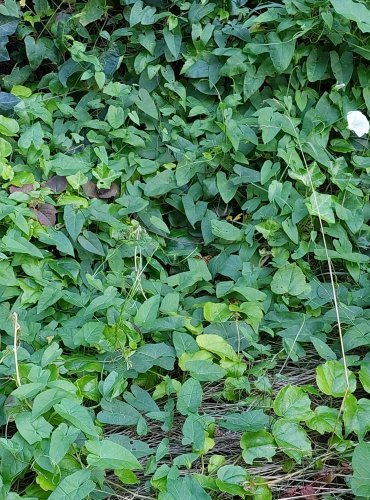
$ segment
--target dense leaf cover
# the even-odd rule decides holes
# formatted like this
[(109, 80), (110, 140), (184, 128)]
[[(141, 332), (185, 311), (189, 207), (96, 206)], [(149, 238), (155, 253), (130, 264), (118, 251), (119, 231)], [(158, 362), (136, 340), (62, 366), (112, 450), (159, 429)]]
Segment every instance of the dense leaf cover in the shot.
[[(0, 498), (35, 500), (127, 498), (139, 487), (145, 498), (176, 499), (307, 497), (324, 493), (334, 481), (339, 499), (351, 487), (353, 495), (370, 498), (370, 442), (366, 441), (370, 427), (370, 293), (369, 264), (370, 230), (369, 178), (370, 162), (368, 135), (359, 137), (346, 126), (349, 111), (370, 112), (370, 10), (366, 1), (342, 0), (167, 0), (88, 0), (84, 1), (6, 0), (0, 4), (0, 220), (0, 326), (1, 330), (0, 453)], [(309, 483), (302, 480), (309, 469)], [(228, 439), (230, 450), (221, 446)]]

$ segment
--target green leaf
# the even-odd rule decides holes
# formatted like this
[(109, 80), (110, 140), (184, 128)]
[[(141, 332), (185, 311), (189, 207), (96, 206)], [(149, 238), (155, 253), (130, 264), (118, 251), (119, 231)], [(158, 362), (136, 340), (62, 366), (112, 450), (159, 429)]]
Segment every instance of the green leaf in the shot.
[(0, 261), (0, 285), (9, 286), (16, 286), (18, 285), (18, 281), (12, 267), (8, 261)]
[(185, 195), (182, 200), (186, 216), (192, 226), (195, 227), (196, 223), (202, 220), (207, 209), (207, 203), (203, 202), (198, 202), (194, 203), (194, 201), (190, 195)]
[(364, 33), (370, 33), (370, 10), (363, 4), (355, 2), (351, 0), (330, 0), (330, 2), (334, 8), (336, 12), (342, 16), (346, 19), (354, 21), (358, 24), (359, 29)]
[(35, 397), (37, 394), (45, 388), (46, 383), (38, 382), (32, 382), (30, 383), (21, 385), (21, 386), (14, 390), (11, 394), (18, 399), (22, 400)]
[[(318, 366), (316, 370), (316, 382), (319, 388), (324, 394), (335, 397), (342, 397), (345, 395), (347, 387), (347, 382), (346, 371), (343, 364), (339, 361), (331, 360), (323, 364)], [(356, 389), (356, 377), (351, 371), (347, 369), (347, 373), (349, 385), (349, 392), (354, 392)]]
[(215, 322), (222, 322), (227, 320), (232, 314), (227, 304), (221, 303), (208, 302), (204, 304), (204, 316), (205, 320), (212, 323)]
[(145, 301), (140, 307), (138, 311), (135, 316), (134, 320), (135, 324), (139, 325), (139, 326), (154, 320), (157, 318), (160, 303), (160, 299), (161, 299), (160, 295), (155, 295)]
[(339, 418), (339, 413), (337, 409), (324, 406), (317, 406), (314, 411), (314, 415), (305, 422), (309, 428), (318, 432), (321, 434), (330, 433), (334, 433), (341, 437), (342, 431), (342, 424)]
[(314, 337), (311, 337), (311, 341), (320, 357), (326, 360), (334, 360), (338, 357), (336, 355), (330, 347), (324, 342), (320, 339), (316, 337), (312, 336)]
[(307, 77), (309, 82), (315, 82), (321, 80), (323, 77), (327, 68), (329, 60), (329, 54), (325, 51), (320, 48), (321, 47), (312, 46), (308, 57), (306, 61), (306, 65)]
[(196, 413), (201, 405), (203, 394), (202, 388), (200, 382), (190, 377), (186, 382), (183, 383), (178, 393), (177, 398), (177, 410), (183, 415), (188, 415), (192, 413)]
[(45, 439), (49, 437), (53, 428), (45, 419), (44, 417), (40, 417), (34, 418), (31, 412), (24, 412), (18, 413), (15, 417), (15, 421), (18, 431), (27, 442), (32, 445)]
[(290, 218), (286, 218), (282, 223), (282, 227), (284, 231), (287, 235), (293, 242), (294, 243), (298, 245), (299, 243), (299, 235), (298, 230), (295, 224), (294, 225)]
[(255, 432), (247, 432), (243, 434), (241, 438), (240, 445), (243, 451), (242, 454), (244, 460), (247, 464), (252, 465), (254, 460), (260, 458), (266, 458), (270, 463), (272, 458), (276, 453), (276, 448), (274, 444), (274, 439), (272, 435), (268, 432), (264, 430), (262, 430)]
[(131, 471), (127, 470), (115, 470), (114, 473), (120, 480), (122, 483), (132, 485), (141, 483), (139, 482), (141, 481), (137, 478), (136, 474)]
[(280, 294), (287, 294), (297, 296), (307, 291), (307, 285), (305, 277), (301, 269), (295, 264), (287, 264), (279, 269), (274, 275), (271, 284), (271, 289), (273, 293)]
[(249, 65), (247, 68), (244, 79), (243, 88), (244, 98), (246, 101), (261, 87), (265, 80), (265, 74), (257, 74), (255, 66)]
[(80, 405), (74, 401), (70, 399), (65, 398), (58, 404), (54, 405), (54, 408), (58, 415), (59, 415), (63, 418), (82, 431), (86, 436), (91, 437), (98, 437), (97, 429), (94, 425), (93, 420), (89, 411), (84, 407)]
[(7, 111), (14, 109), (14, 108), (20, 101), (19, 97), (10, 93), (4, 92), (0, 92), (0, 110)]
[(261, 430), (268, 425), (270, 420), (268, 416), (261, 410), (251, 410), (240, 413), (232, 413), (225, 416), (220, 420), (220, 426), (229, 430), (237, 432), (241, 432), (245, 431), (254, 432)]
[(334, 216), (332, 197), (331, 195), (314, 192), (310, 197), (308, 202), (305, 203), (307, 207), (310, 215), (319, 216), (322, 220), (331, 224), (335, 224), (335, 214)]
[(24, 39), (26, 50), (28, 60), (32, 69), (35, 70), (39, 67), (43, 60), (45, 55), (46, 49), (42, 40), (36, 40), (31, 36), (27, 35)]
[(125, 120), (125, 115), (123, 110), (121, 107), (113, 106), (115, 105), (110, 105), (108, 109), (107, 115), (106, 117), (109, 124), (110, 124), (112, 128), (116, 129), (120, 128), (123, 124)]
[(104, 293), (94, 298), (89, 304), (85, 311), (86, 317), (98, 311), (104, 310), (111, 306), (117, 294), (117, 289), (113, 287), (109, 286), (104, 290)]
[(90, 493), (94, 490), (96, 486), (94, 482), (90, 480), (91, 474), (91, 470), (84, 469), (73, 473), (61, 480), (61, 481), (54, 491), (52, 492), (48, 498), (50, 500), (59, 500), (62, 498), (68, 498), (68, 500), (83, 500), (87, 498)]
[(79, 430), (72, 426), (68, 427), (65, 423), (62, 423), (52, 432), (50, 441), (49, 456), (50, 459), (53, 464), (58, 464), (64, 457), (68, 451), (70, 447), (76, 440), (80, 432)]
[(287, 385), (279, 391), (275, 399), (273, 406), (275, 413), (279, 416), (287, 419), (296, 421), (305, 420), (311, 416), (312, 412), (310, 406), (311, 402), (308, 396), (302, 388), (291, 385)]
[(174, 348), (163, 343), (159, 343), (155, 344), (146, 344), (140, 347), (131, 357), (132, 367), (140, 373), (146, 373), (152, 366), (156, 365), (168, 370), (172, 370), (175, 362), (175, 352)]
[(244, 483), (247, 479), (247, 472), (243, 467), (234, 465), (225, 465), (220, 468), (217, 472), (217, 477), (222, 481), (233, 484), (239, 484)]
[(240, 241), (243, 239), (243, 235), (242, 231), (228, 222), (214, 219), (211, 222), (212, 233), (217, 237), (227, 241)]
[(92, 321), (84, 324), (81, 329), (80, 333), (82, 340), (81, 345), (92, 346), (99, 344), (99, 341), (102, 339), (105, 326), (104, 323), (97, 321)]
[(3, 4), (0, 6), (0, 10), (1, 14), (6, 15), (17, 18), (20, 17), (20, 7), (15, 0), (4, 0)]
[(370, 495), (370, 443), (366, 442), (360, 442), (356, 447), (353, 454), (352, 459), (352, 464), (353, 474), (350, 479), (351, 488), (354, 495), (361, 497), (368, 498)]
[(294, 52), (295, 48), (295, 40), (289, 35), (286, 40), (282, 41), (277, 33), (272, 31), (268, 33), (269, 50), (271, 59), (276, 70), (280, 73), (284, 72), (288, 67), (293, 57)]
[(212, 13), (214, 10), (217, 4), (216, 3), (212, 3), (204, 4), (197, 2), (193, 2), (190, 8), (188, 17), (190, 23), (197, 23), (205, 17)]
[(54, 388), (49, 388), (39, 393), (35, 398), (33, 403), (32, 414), (34, 418), (36, 418), (41, 415), (45, 413), (49, 410), (56, 404), (61, 402), (65, 398), (69, 398), (73, 399), (75, 397), (75, 393), (68, 393), (65, 389), (58, 387), (52, 387)]
[(216, 177), (218, 190), (222, 199), (225, 203), (229, 203), (234, 197), (237, 191), (238, 186), (233, 184), (230, 180), (228, 180), (225, 173), (223, 172), (217, 172)]
[(277, 113), (270, 107), (265, 107), (260, 109), (255, 113), (258, 117), (258, 123), (262, 131), (262, 140), (264, 144), (271, 142), (281, 130), (282, 126), (281, 119), (281, 115)]
[(304, 429), (298, 424), (285, 419), (279, 419), (273, 424), (272, 433), (279, 448), (287, 455), (299, 464), (301, 463), (303, 457), (311, 457), (312, 453), (311, 444)]
[[(0, 134), (11, 137), (17, 135), (19, 131), (19, 127), (18, 123), (15, 119), (6, 117), (7, 116), (0, 115)], [(0, 30), (1, 28), (1, 22), (0, 23)], [(1, 21), (1, 17), (0, 20)]]
[(2, 239), (2, 243), (3, 243), (5, 247), (5, 251), (31, 255), (31, 256), (43, 259), (44, 256), (38, 248), (27, 240), (17, 231), (11, 228), (7, 233)]
[(154, 101), (147, 90), (143, 88), (142, 87), (139, 91), (138, 98), (135, 102), (139, 109), (151, 117), (155, 120), (158, 120), (158, 112)]
[(75, 241), (80, 233), (84, 224), (86, 219), (84, 215), (81, 211), (74, 208), (72, 204), (66, 204), (64, 210), (64, 221), (66, 229), (71, 238)]
[(54, 158), (48, 162), (50, 169), (58, 175), (62, 176), (66, 176), (73, 175), (79, 172), (84, 173), (88, 172), (91, 169), (92, 165), (89, 158), (86, 157), (81, 154), (74, 154), (73, 156), (69, 156), (63, 153), (59, 153), (54, 156)]
[(226, 371), (218, 365), (209, 361), (203, 360), (189, 360), (185, 362), (186, 371), (187, 369), (190, 373), (190, 376), (199, 381), (204, 382), (214, 382), (221, 379), (226, 376)]
[(106, 9), (106, 3), (102, 0), (88, 0), (88, 1), (81, 12), (78, 16), (79, 22), (84, 26), (96, 21), (103, 17), (105, 13)]
[(155, 216), (151, 216), (150, 219), (150, 223), (154, 225), (153, 226), (160, 231), (162, 231), (167, 234), (170, 233), (170, 230), (163, 220), (160, 218)]
[(82, 235), (78, 236), (78, 241), (82, 248), (88, 252), (101, 256), (105, 256), (105, 252), (102, 244), (99, 239), (95, 234), (90, 231), (85, 230)]
[(358, 436), (359, 440), (363, 439), (370, 429), (370, 400), (363, 398), (357, 401), (355, 397), (351, 394), (348, 394), (344, 402), (343, 415), (343, 419), (346, 435), (354, 433)]
[(72, 245), (70, 241), (67, 237), (62, 231), (54, 229), (55, 228), (48, 227), (45, 232), (39, 233), (39, 240), (48, 245), (55, 246), (61, 253), (69, 255), (74, 256), (74, 250)]
[(107, 469), (126, 469), (131, 470), (142, 469), (141, 465), (132, 453), (122, 446), (108, 439), (104, 439), (101, 441), (88, 441), (84, 444), (89, 453), (87, 456), (87, 461), (91, 466)]
[(38, 301), (37, 308), (37, 313), (39, 313), (47, 309), (47, 308), (55, 303), (63, 296), (62, 287), (57, 284), (51, 286), (47, 286), (43, 289)]
[(157, 500), (171, 500), (175, 499), (180, 500), (187, 500), (191, 498), (199, 500), (211, 500), (211, 498), (204, 490), (200, 485), (191, 475), (188, 475), (183, 478), (172, 479), (168, 476), (166, 483), (166, 491), (160, 492)]
[(345, 333), (343, 337), (343, 341), (346, 352), (347, 351), (354, 349), (358, 347), (370, 345), (370, 324), (367, 322), (361, 322), (356, 324), (349, 328)]
[(362, 362), (361, 365), (359, 373), (359, 378), (362, 385), (364, 389), (367, 393), (370, 393), (370, 362)]
[(5, 158), (11, 155), (12, 151), (12, 147), (10, 143), (6, 140), (2, 138), (0, 138), (0, 156), (1, 158)]
[(182, 38), (181, 32), (179, 27), (177, 27), (171, 31), (166, 27), (163, 30), (163, 36), (167, 47), (170, 52), (175, 60), (179, 57), (180, 53)]
[(103, 399), (101, 405), (102, 411), (98, 413), (97, 418), (100, 422), (115, 425), (136, 425), (140, 419), (141, 415), (137, 410), (130, 405), (122, 401), (118, 400), (114, 400), (110, 401)]

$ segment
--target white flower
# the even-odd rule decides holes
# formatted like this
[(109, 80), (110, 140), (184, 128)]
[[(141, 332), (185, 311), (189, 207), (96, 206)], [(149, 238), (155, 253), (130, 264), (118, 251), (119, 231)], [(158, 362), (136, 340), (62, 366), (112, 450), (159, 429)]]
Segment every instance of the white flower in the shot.
[(352, 131), (359, 137), (361, 137), (369, 132), (370, 126), (369, 121), (363, 113), (359, 111), (351, 111), (347, 113), (348, 129)]

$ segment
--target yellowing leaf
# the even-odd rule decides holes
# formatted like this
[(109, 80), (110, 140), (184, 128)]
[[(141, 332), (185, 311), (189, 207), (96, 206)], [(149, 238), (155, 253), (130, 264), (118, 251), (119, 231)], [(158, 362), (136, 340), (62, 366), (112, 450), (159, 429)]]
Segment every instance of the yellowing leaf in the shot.
[(204, 349), (217, 355), (222, 359), (229, 359), (234, 361), (238, 361), (238, 356), (232, 347), (228, 344), (226, 340), (219, 336), (214, 334), (203, 334), (197, 336), (196, 341), (200, 348)]
[(231, 315), (228, 305), (224, 303), (207, 302), (204, 306), (204, 316), (206, 321), (213, 322), (219, 322), (226, 321)]

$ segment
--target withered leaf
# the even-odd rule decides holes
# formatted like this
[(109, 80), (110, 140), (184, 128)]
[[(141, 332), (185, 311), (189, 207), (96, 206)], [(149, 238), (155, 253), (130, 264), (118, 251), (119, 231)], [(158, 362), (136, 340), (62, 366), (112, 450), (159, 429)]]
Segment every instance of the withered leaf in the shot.
[(290, 497), (292, 498), (297, 497), (301, 498), (303, 497), (309, 500), (318, 500), (317, 491), (317, 489), (311, 485), (307, 485), (302, 487), (296, 486), (298, 487), (287, 488), (284, 492), (284, 496)]
[(44, 203), (40, 203), (34, 208), (34, 212), (36, 213), (38, 220), (42, 225), (47, 226), (55, 226), (56, 222), (56, 217), (57, 211), (55, 207), (53, 205)]
[(55, 193), (61, 193), (65, 191), (67, 187), (67, 181), (65, 176), (55, 175), (49, 179), (41, 186), (46, 187), (47, 187), (53, 191)]
[(12, 186), (14, 185), (9, 186), (9, 191), (11, 194), (17, 192), (27, 193), (31, 192), (34, 188), (33, 184), (25, 184), (22, 186)]
[(97, 187), (95, 183), (91, 181), (89, 181), (83, 185), (83, 188), (84, 192), (88, 198), (98, 198)]
[(111, 187), (108, 189), (100, 189), (97, 191), (98, 197), (102, 199), (106, 199), (111, 198), (117, 196), (119, 192), (119, 188), (117, 184), (116, 183), (112, 183)]

